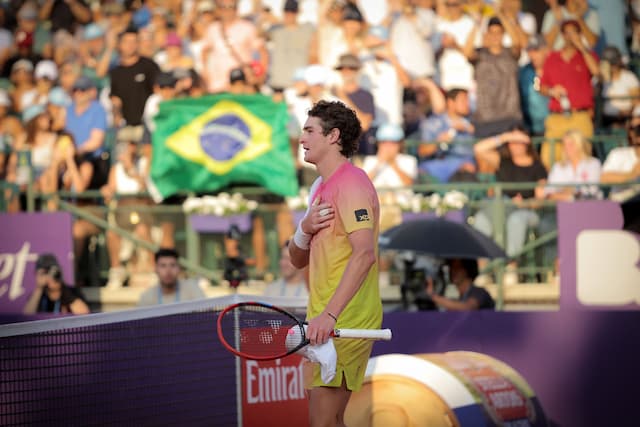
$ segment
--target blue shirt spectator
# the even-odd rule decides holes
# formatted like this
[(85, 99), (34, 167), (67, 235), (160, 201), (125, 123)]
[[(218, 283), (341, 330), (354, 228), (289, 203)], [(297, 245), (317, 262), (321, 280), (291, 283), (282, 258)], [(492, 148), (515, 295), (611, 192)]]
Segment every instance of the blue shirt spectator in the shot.
[(545, 121), (549, 113), (549, 98), (540, 92), (540, 80), (544, 63), (548, 54), (548, 50), (545, 39), (542, 35), (534, 35), (529, 40), (526, 49), (530, 62), (519, 69), (518, 80), (524, 123), (529, 133), (533, 135), (543, 135), (545, 130)]
[(96, 99), (96, 90), (94, 82), (86, 76), (82, 76), (76, 82), (73, 87), (73, 103), (67, 108), (66, 117), (66, 125), (65, 129), (73, 136), (76, 147), (79, 154), (89, 154), (96, 159), (104, 150), (104, 138), (107, 127), (107, 118), (106, 111)]
[(469, 112), (468, 91), (461, 89), (451, 89), (446, 96), (446, 112), (442, 114), (431, 115), (420, 123), (421, 146), (417, 152), (421, 161), (419, 165), (420, 170), (441, 182), (449, 182), (456, 173), (465, 171), (475, 173), (475, 163), (472, 142), (474, 131), (474, 127), (466, 117)]
[(545, 126), (544, 127), (545, 120), (549, 113), (548, 105), (549, 101), (547, 97), (540, 93), (539, 88), (538, 76), (531, 62), (520, 69), (519, 74), (519, 84), (521, 96), (522, 109), (524, 117), (525, 126), (530, 133), (534, 135), (540, 135), (544, 134)]

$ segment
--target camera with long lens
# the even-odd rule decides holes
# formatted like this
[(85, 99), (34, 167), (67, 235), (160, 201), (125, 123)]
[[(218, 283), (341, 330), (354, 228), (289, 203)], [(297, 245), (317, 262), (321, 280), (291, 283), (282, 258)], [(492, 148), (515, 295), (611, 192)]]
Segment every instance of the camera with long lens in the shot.
[(413, 307), (420, 311), (431, 310), (436, 310), (437, 306), (426, 292), (427, 282), (429, 278), (434, 282), (434, 292), (441, 295), (443, 294), (445, 281), (442, 268), (427, 268), (423, 266), (419, 266), (414, 255), (406, 255), (401, 258), (404, 265), (404, 277), (401, 286), (401, 293), (403, 308), (407, 310)]

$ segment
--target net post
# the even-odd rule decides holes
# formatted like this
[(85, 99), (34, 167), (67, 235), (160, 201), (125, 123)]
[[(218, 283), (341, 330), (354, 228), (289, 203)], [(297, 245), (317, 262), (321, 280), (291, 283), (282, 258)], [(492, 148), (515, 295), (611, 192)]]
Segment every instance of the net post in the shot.
[[(241, 363), (243, 363), (242, 359), (238, 357), (235, 357), (235, 370), (236, 388), (237, 424), (238, 427), (243, 427), (242, 412), (243, 391), (242, 376), (242, 368)], [(240, 336), (239, 317), (238, 312), (234, 310), (234, 315), (235, 345), (236, 349), (240, 349)], [(234, 293), (238, 293), (236, 289), (234, 289)]]

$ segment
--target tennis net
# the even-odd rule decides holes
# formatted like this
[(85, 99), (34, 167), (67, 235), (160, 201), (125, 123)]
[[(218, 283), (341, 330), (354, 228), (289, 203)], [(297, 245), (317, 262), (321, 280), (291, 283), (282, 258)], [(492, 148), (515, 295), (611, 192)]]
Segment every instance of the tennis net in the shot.
[[(168, 425), (211, 426), (242, 426), (238, 408), (238, 362), (219, 342), (216, 331), (217, 314), (229, 304), (257, 299), (253, 296), (233, 296), (123, 311), (27, 322), (0, 326), (0, 426), (34, 425), (109, 425), (164, 426)], [(265, 301), (285, 308), (301, 310), (304, 300), (260, 297)]]

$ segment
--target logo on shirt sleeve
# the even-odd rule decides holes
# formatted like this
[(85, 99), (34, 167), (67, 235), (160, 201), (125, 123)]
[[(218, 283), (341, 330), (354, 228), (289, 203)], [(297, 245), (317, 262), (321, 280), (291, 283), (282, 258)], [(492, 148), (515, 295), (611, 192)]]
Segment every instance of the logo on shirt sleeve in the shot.
[(371, 220), (370, 219), (367, 209), (359, 209), (355, 211), (354, 210), (355, 217), (357, 222), (367, 221)]

